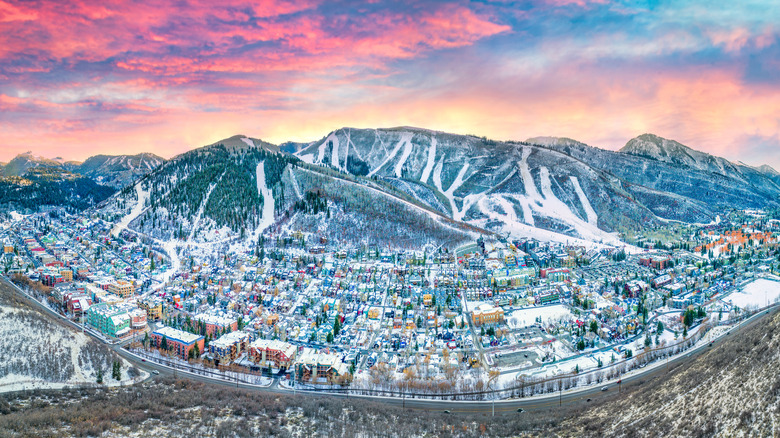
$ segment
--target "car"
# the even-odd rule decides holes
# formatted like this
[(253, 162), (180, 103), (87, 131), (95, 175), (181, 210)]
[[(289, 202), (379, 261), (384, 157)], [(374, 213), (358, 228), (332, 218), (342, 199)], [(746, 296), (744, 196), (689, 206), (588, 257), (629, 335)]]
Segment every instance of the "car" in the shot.
[(155, 370), (152, 371), (153, 374), (158, 375), (159, 375), (159, 371), (155, 369)]
[(142, 362), (146, 362), (146, 359), (141, 359)]
[(586, 402), (590, 402), (593, 400), (591, 398), (587, 398)]
[(443, 413), (445, 414), (449, 414), (451, 413), (450, 410), (444, 410)]
[(608, 390), (608, 388), (609, 387), (605, 386), (601, 388), (602, 393), (603, 392)]
[(518, 407), (517, 412), (520, 413), (524, 412), (524, 409), (523, 408), (519, 408)]

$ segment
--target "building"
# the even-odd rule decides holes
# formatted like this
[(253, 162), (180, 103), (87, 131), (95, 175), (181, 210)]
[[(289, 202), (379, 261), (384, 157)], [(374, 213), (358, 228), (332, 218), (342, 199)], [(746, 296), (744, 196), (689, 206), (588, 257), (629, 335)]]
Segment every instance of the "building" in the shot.
[(476, 326), (480, 326), (484, 324), (493, 324), (501, 322), (504, 320), (504, 310), (499, 307), (495, 307), (489, 304), (482, 304), (472, 312), (472, 321)]
[(297, 348), (291, 344), (277, 340), (270, 340), (258, 339), (251, 343), (249, 347), (249, 356), (251, 361), (264, 368), (285, 369), (289, 369), (295, 359)]
[(549, 291), (541, 292), (535, 296), (535, 303), (539, 305), (545, 305), (560, 302), (560, 293), (556, 290), (551, 290)]
[(296, 377), (298, 380), (311, 381), (318, 379), (324, 378), (330, 381), (337, 377), (345, 376), (349, 374), (349, 369), (347, 365), (343, 363), (338, 355), (332, 354), (320, 353), (310, 348), (304, 348), (303, 352), (295, 364)]
[(641, 257), (639, 260), (639, 264), (643, 266), (650, 267), (657, 270), (662, 270), (668, 268), (671, 264), (671, 258), (667, 256), (658, 256), (654, 257)]
[(563, 282), (569, 280), (569, 269), (565, 268), (548, 268), (540, 270), (540, 277), (544, 279), (545, 278), (550, 282)]
[(185, 360), (189, 358), (189, 351), (197, 347), (197, 352), (203, 352), (205, 340), (203, 336), (193, 334), (169, 327), (162, 327), (152, 333), (150, 338), (153, 345), (157, 348), (166, 349), (174, 353), (179, 357)]
[(148, 320), (157, 321), (161, 320), (163, 317), (163, 307), (162, 300), (158, 298), (154, 297), (148, 297), (138, 302), (138, 307), (142, 309), (146, 312)]
[(111, 337), (120, 337), (130, 332), (130, 327), (131, 317), (126, 309), (104, 303), (99, 303), (89, 307), (86, 313), (87, 317), (87, 323), (94, 328), (104, 334)]
[(134, 287), (132, 283), (122, 280), (118, 280), (115, 282), (113, 282), (108, 285), (108, 292), (112, 293), (123, 298), (128, 298), (132, 296), (134, 292)]
[(204, 325), (207, 334), (212, 336), (216, 333), (236, 331), (238, 328), (238, 323), (236, 319), (230, 317), (208, 314), (199, 314), (195, 315), (194, 319)]
[(243, 331), (235, 331), (226, 334), (209, 343), (209, 352), (214, 359), (220, 362), (228, 362), (233, 361), (241, 355), (246, 350), (250, 340), (249, 334)]

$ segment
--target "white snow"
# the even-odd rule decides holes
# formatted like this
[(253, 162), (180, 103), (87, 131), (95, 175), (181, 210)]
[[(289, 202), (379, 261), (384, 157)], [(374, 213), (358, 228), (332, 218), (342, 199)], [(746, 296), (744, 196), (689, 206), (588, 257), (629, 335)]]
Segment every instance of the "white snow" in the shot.
[(335, 132), (329, 135), (325, 140), (324, 143), (327, 145), (329, 141), (332, 141), (331, 162), (332, 166), (336, 168), (340, 168), (339, 163), (339, 146), (340, 146), (338, 138)]
[(148, 191), (143, 190), (139, 182), (135, 186), (138, 201), (129, 214), (123, 217), (113, 228), (112, 233), (114, 237), (118, 236), (121, 231), (127, 228), (132, 221), (143, 213), (146, 200), (149, 195)]
[(303, 196), (301, 192), (294, 172), (292, 168), (288, 168), (288, 172), (290, 176), (291, 183), (298, 199), (303, 199)]
[(595, 211), (592, 207), (589, 201), (581, 187), (577, 177), (571, 175), (570, 179), (574, 187), (580, 201), (586, 214), (587, 222), (593, 225), (597, 225), (598, 217)]
[(403, 145), (410, 141), (413, 135), (410, 131), (402, 133), (398, 142), (395, 147), (382, 163), (370, 172), (367, 176), (369, 178), (371, 177), (395, 157)]
[(723, 300), (731, 303), (735, 306), (742, 308), (750, 306), (761, 308), (773, 303), (780, 297), (780, 282), (767, 279), (757, 279), (746, 285), (741, 291), (733, 293)]
[(434, 170), (433, 180), (435, 186), (449, 201), (452, 213), (452, 218), (458, 221), (462, 220), (465, 214), (471, 206), (479, 201), (483, 197), (485, 193), (473, 194), (467, 195), (463, 200), (462, 206), (460, 210), (458, 208), (454, 198), (454, 192), (463, 184), (465, 175), (470, 165), (466, 161), (456, 177), (447, 190), (443, 190), (441, 177), (445, 156), (443, 156)]
[(255, 147), (255, 146), (254, 142), (251, 139), (244, 137), (240, 139), (250, 147)]
[(409, 139), (404, 144), (404, 149), (400, 159), (396, 164), (395, 169), (395, 174), (397, 178), (401, 178), (403, 167), (406, 162), (412, 151), (411, 134)]
[(541, 317), (541, 322), (544, 323), (551, 321), (568, 320), (572, 318), (572, 314), (567, 306), (561, 305), (555, 305), (551, 306), (542, 306), (525, 308), (517, 310), (506, 316), (506, 321), (511, 328), (520, 328), (529, 326), (537, 323), (537, 318)]
[(437, 139), (432, 136), (431, 139), (431, 144), (428, 151), (428, 155), (426, 165), (421, 176), (420, 181), (426, 183), (429, 178), (435, 164), (435, 158), (437, 146)]
[(16, 211), (11, 211), (9, 213), (13, 221), (17, 222), (22, 220), (29, 216), (30, 215), (25, 215), (21, 214)]
[(187, 239), (188, 241), (192, 241), (196, 231), (200, 223), (203, 212), (212, 192), (222, 177), (222, 174), (215, 182), (211, 183), (207, 191), (201, 204), (198, 209), (195, 217), (192, 223), (191, 229)]
[(258, 192), (263, 198), (262, 220), (255, 232), (255, 238), (273, 223), (274, 219), (274, 198), (271, 190), (267, 187), (264, 168), (264, 161), (260, 161), (257, 166), (256, 171), (257, 184)]

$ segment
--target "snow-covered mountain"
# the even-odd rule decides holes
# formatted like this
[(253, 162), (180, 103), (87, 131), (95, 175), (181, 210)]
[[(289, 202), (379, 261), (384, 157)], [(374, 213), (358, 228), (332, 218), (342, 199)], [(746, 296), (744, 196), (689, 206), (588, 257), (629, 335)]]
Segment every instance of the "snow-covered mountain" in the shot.
[(618, 151), (622, 153), (653, 159), (666, 163), (716, 173), (726, 174), (738, 171), (735, 165), (728, 160), (702, 152), (694, 150), (676, 141), (667, 139), (651, 134), (644, 134), (629, 140), (625, 146)]
[(159, 242), (171, 254), (178, 242), (209, 244), (240, 241), (256, 242), (263, 231), (300, 231), (336, 242), (374, 244), (404, 247), (471, 240), (482, 232), (470, 225), (457, 222), (386, 182), (334, 171), (326, 167), (308, 164), (268, 143), (242, 136), (234, 137), (190, 151), (173, 158), (102, 205), (99, 210), (117, 223), (117, 232), (124, 228), (129, 228)]
[(18, 155), (0, 168), (0, 176), (7, 177), (18, 177), (23, 175), (30, 169), (36, 167), (42, 167), (63, 168), (63, 161), (60, 159), (51, 159), (34, 155), (31, 151)]
[[(103, 207), (125, 220), (127, 226), (165, 241), (173, 238), (212, 241), (227, 240), (226, 236), (255, 238), (264, 230), (300, 230), (343, 242), (388, 243), (405, 246), (463, 240), (487, 231), (548, 240), (620, 244), (619, 233), (662, 223), (666, 219), (694, 222), (711, 222), (722, 208), (759, 208), (778, 204), (780, 186), (768, 172), (698, 152), (672, 141), (645, 134), (629, 142), (624, 151), (606, 151), (566, 138), (540, 137), (523, 142), (504, 142), (415, 128), (404, 127), (387, 129), (339, 129), (312, 143), (283, 143), (280, 147), (239, 135), (181, 155), (162, 165)], [(136, 216), (129, 216), (137, 199), (143, 199)]]
[(115, 156), (105, 155), (98, 155), (90, 157), (82, 163), (74, 166), (69, 170), (89, 177), (98, 183), (119, 188), (126, 186), (141, 177), (147, 174), (163, 163), (166, 160), (154, 154), (148, 153), (142, 153), (135, 155), (119, 155)]

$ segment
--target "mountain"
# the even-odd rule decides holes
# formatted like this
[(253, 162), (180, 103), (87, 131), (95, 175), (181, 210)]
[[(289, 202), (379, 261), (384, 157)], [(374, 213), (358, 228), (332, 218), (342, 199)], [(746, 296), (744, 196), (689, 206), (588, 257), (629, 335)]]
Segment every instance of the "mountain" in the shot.
[(35, 156), (31, 151), (18, 155), (0, 169), (0, 175), (5, 177), (22, 176), (28, 169), (39, 166), (46, 167), (51, 167), (62, 168), (63, 164), (61, 160), (44, 158), (45, 157)]
[(35, 212), (43, 208), (56, 207), (66, 207), (72, 211), (81, 210), (91, 207), (103, 201), (111, 196), (116, 192), (114, 188), (97, 184), (92, 180), (79, 174), (75, 174), (57, 166), (36, 166), (27, 169), (25, 173), (21, 176), (0, 177), (0, 210), (19, 210), (25, 212)]
[[(404, 247), (468, 240), (486, 232), (564, 242), (622, 245), (618, 233), (661, 224), (667, 219), (708, 223), (726, 209), (777, 206), (780, 186), (768, 172), (699, 152), (673, 141), (646, 134), (629, 141), (623, 151), (607, 151), (567, 138), (539, 137), (523, 142), (501, 142), (484, 138), (406, 127), (385, 129), (340, 128), (313, 142), (276, 145), (239, 135), (183, 154), (160, 166), (101, 209), (136, 230), (164, 241), (176, 238), (223, 242), (232, 238), (256, 239), (265, 228), (275, 232), (300, 230), (345, 243), (386, 244)], [(135, 216), (129, 215), (142, 199)]]
[(59, 157), (52, 159), (33, 155), (31, 151), (17, 156), (8, 163), (0, 166), (0, 176), (7, 177), (22, 177), (28, 170), (38, 167), (63, 170), (83, 175), (88, 177), (98, 184), (121, 188), (146, 174), (164, 162), (163, 158), (150, 153), (145, 153), (134, 155), (98, 155), (90, 157), (85, 162), (65, 161)]
[(676, 141), (667, 139), (651, 134), (644, 134), (629, 140), (625, 146), (618, 151), (622, 153), (651, 159), (674, 165), (725, 175), (729, 173), (738, 172), (737, 166), (724, 158), (716, 157), (706, 153), (694, 150)]
[(321, 166), (311, 165), (267, 142), (242, 136), (234, 137), (190, 151), (173, 158), (99, 207), (100, 212), (118, 223), (159, 241), (225, 242), (236, 239), (254, 243), (266, 228), (276, 232), (304, 231), (329, 240), (350, 243), (379, 244), (400, 247), (415, 247), (428, 243), (459, 242), (474, 239), (482, 232), (469, 225), (456, 222), (388, 183), (332, 170)]
[(69, 170), (89, 177), (99, 184), (107, 185), (118, 188), (123, 187), (133, 182), (139, 178), (147, 174), (160, 165), (166, 160), (152, 153), (142, 153), (135, 155), (120, 155), (116, 156), (104, 155), (98, 155), (90, 157), (82, 163), (71, 166)]
[(629, 193), (659, 217), (690, 222), (709, 222), (721, 211), (730, 209), (761, 208), (777, 206), (780, 194), (780, 180), (749, 166), (733, 163), (728, 160), (693, 150), (673, 141), (646, 134), (630, 140), (624, 148), (617, 152), (595, 148), (574, 140), (550, 137), (531, 138), (527, 141), (564, 153), (624, 182)]

